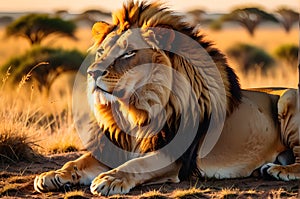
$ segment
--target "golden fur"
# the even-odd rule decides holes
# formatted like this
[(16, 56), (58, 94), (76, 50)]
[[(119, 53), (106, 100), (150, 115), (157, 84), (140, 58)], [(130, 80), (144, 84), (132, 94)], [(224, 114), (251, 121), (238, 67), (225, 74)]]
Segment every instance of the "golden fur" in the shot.
[[(295, 156), (299, 150), (299, 135), (296, 130), (299, 125), (299, 114), (295, 107), (296, 99), (294, 90), (281, 90), (276, 92), (261, 90), (257, 91), (241, 90), (236, 76), (232, 69), (228, 66), (224, 55), (209, 42), (205, 41), (201, 33), (182, 21), (182, 17), (169, 10), (158, 3), (150, 3), (128, 1), (121, 10), (113, 14), (113, 23), (97, 22), (92, 31), (96, 44), (90, 49), (98, 52), (95, 61), (88, 69), (88, 95), (90, 105), (96, 120), (88, 147), (91, 152), (74, 161), (68, 163), (61, 169), (44, 173), (36, 177), (34, 186), (37, 191), (55, 190), (67, 184), (91, 184), (92, 194), (109, 195), (128, 192), (132, 188), (140, 184), (168, 182), (178, 182), (194, 172), (204, 176), (222, 178), (247, 177), (256, 169), (262, 167), (262, 172), (283, 180), (299, 179), (299, 165), (294, 159), (288, 167), (274, 164), (276, 157), (286, 150), (294, 150)], [(177, 158), (172, 151), (184, 150), (180, 146), (170, 147), (162, 153), (161, 150), (175, 139), (180, 125), (198, 129), (189, 147)], [(190, 39), (204, 48), (204, 53), (196, 47)], [(183, 142), (190, 137), (189, 132), (184, 132)], [(210, 129), (210, 123), (215, 124), (213, 130)], [(210, 57), (213, 61), (206, 61), (205, 57)], [(111, 160), (112, 165), (102, 161)], [(123, 150), (114, 151), (115, 146)], [(131, 155), (137, 153), (141, 156)]]

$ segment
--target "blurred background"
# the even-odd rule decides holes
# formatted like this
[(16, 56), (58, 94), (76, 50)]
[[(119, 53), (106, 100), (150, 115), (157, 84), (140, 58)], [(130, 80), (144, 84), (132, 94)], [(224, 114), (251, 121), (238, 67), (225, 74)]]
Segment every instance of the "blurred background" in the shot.
[[(40, 153), (55, 153), (80, 150), (80, 141), (75, 131), (71, 108), (72, 102), (72, 88), (74, 77), (87, 53), (87, 49), (93, 44), (91, 28), (95, 21), (111, 21), (111, 12), (121, 7), (123, 0), (102, 1), (98, 0), (66, 0), (62, 1), (54, 0), (11, 0), (3, 3), (0, 8), (0, 134), (0, 154), (5, 150), (10, 151), (12, 147), (5, 149), (1, 148), (12, 138), (13, 142), (21, 136), (30, 146)], [(172, 1), (165, 1), (167, 6), (185, 15), (188, 22), (200, 28), (203, 34), (227, 55), (230, 66), (234, 68), (240, 78), (242, 88), (257, 87), (297, 87), (298, 79), (297, 72), (299, 41), (299, 0), (239, 0), (227, 1), (221, 0), (199, 1), (189, 1), (174, 0)], [(20, 158), (15, 150), (11, 159)]]

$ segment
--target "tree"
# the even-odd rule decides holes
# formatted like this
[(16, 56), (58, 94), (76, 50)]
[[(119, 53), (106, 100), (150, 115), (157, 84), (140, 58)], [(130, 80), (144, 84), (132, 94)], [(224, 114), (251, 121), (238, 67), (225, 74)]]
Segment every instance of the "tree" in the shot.
[(239, 43), (228, 49), (227, 52), (228, 56), (234, 59), (237, 63), (241, 69), (241, 71), (247, 74), (252, 70), (259, 68), (264, 73), (273, 65), (274, 61), (272, 57), (263, 50), (257, 47), (248, 44), (240, 43)]
[(55, 11), (55, 16), (61, 17), (65, 15), (69, 14), (68, 10), (60, 9)]
[(70, 21), (66, 21), (58, 17), (52, 17), (46, 14), (30, 14), (19, 18), (6, 27), (6, 32), (7, 36), (13, 36), (11, 35), (19, 36), (23, 37), (29, 40), (31, 44), (40, 44), (44, 39), (50, 35), (58, 35), (70, 37), (74, 39), (76, 38), (74, 34), (76, 29), (76, 25)]
[(0, 72), (3, 74), (11, 68), (12, 80), (15, 82), (20, 82), (22, 78), (26, 77), (27, 75), (31, 75), (31, 77), (39, 83), (40, 90), (45, 89), (46, 92), (48, 92), (52, 84), (58, 76), (65, 72), (70, 71), (78, 71), (85, 57), (85, 55), (80, 52), (76, 50), (68, 50), (48, 48), (48, 47), (35, 46), (24, 54), (11, 59), (7, 63), (0, 67), (1, 71)]
[(85, 11), (76, 17), (75, 21), (84, 21), (91, 25), (98, 21), (104, 21), (103, 17), (104, 18), (111, 18), (111, 13), (99, 10), (94, 9), (90, 9)]
[(0, 24), (6, 25), (11, 23), (13, 20), (14, 19), (10, 16), (4, 16), (0, 17)]
[(286, 44), (279, 46), (275, 51), (275, 55), (280, 59), (284, 61), (287, 65), (291, 66), (291, 67), (296, 69), (296, 67), (298, 63), (298, 55), (299, 47), (297, 45), (293, 44)]
[(249, 7), (245, 8), (242, 8), (233, 10), (230, 14), (226, 14), (222, 17), (222, 21), (233, 21), (237, 22), (247, 30), (251, 36), (254, 36), (255, 29), (257, 28), (259, 24), (265, 21), (270, 21), (277, 22), (276, 18), (272, 15), (266, 12), (259, 8), (253, 7)]
[(186, 13), (192, 17), (193, 24), (197, 25), (197, 24), (201, 23), (204, 19), (203, 20), (203, 15), (207, 13), (203, 10), (199, 9), (193, 9), (195, 10), (191, 10)]
[(279, 8), (276, 12), (275, 16), (280, 24), (282, 24), (282, 25), (287, 33), (289, 32), (294, 23), (298, 22), (299, 20), (299, 13), (291, 9), (282, 7), (284, 8)]

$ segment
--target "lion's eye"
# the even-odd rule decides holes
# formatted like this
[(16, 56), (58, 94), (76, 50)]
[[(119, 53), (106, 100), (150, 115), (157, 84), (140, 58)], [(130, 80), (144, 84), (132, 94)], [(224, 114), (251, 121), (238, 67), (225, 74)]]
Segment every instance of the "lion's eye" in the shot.
[(104, 49), (103, 48), (99, 48), (96, 53), (96, 59), (99, 59), (103, 54), (104, 53)]
[(128, 51), (124, 54), (123, 54), (122, 58), (126, 59), (131, 57), (135, 55), (136, 53), (136, 51), (132, 50), (130, 51)]

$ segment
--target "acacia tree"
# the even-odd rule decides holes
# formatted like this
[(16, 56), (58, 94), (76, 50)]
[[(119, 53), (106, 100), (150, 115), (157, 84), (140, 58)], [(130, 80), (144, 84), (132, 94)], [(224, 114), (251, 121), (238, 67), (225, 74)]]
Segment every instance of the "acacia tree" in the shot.
[(193, 10), (188, 11), (188, 14), (191, 15), (192, 19), (193, 17), (193, 23), (197, 25), (198, 24), (202, 22), (203, 20), (203, 15), (207, 13), (203, 10), (199, 9), (195, 9)]
[(278, 47), (275, 52), (275, 55), (289, 66), (293, 68), (296, 68), (298, 61), (298, 53), (299, 49), (298, 45), (292, 44), (285, 44)]
[(100, 19), (105, 18), (111, 18), (111, 13), (99, 10), (93, 9), (89, 9), (91, 10), (87, 10), (82, 13), (75, 18), (75, 21), (84, 21), (92, 25)]
[(50, 35), (57, 35), (70, 37), (74, 39), (76, 38), (74, 34), (77, 26), (73, 22), (64, 20), (59, 17), (52, 17), (46, 14), (30, 14), (19, 18), (6, 27), (6, 32), (7, 36), (13, 36), (11, 35), (23, 37), (29, 40), (31, 44), (40, 44), (44, 39)]
[(285, 31), (288, 33), (293, 25), (295, 23), (299, 21), (299, 13), (291, 9), (282, 7), (284, 8), (279, 8), (276, 12), (275, 16), (280, 24), (284, 27)]
[(232, 21), (237, 22), (247, 30), (251, 36), (254, 36), (255, 29), (257, 28), (259, 24), (265, 21), (270, 21), (277, 22), (276, 18), (272, 15), (266, 12), (259, 8), (255, 7), (248, 7), (246, 8), (241, 8), (233, 10), (232, 12), (227, 14), (222, 17), (222, 21)]

